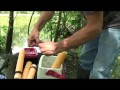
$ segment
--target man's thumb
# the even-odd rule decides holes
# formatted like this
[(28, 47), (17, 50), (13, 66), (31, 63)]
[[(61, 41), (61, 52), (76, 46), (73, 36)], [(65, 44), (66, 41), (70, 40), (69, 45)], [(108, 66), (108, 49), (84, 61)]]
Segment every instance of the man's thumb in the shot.
[(35, 38), (37, 44), (38, 43), (40, 42), (39, 38)]

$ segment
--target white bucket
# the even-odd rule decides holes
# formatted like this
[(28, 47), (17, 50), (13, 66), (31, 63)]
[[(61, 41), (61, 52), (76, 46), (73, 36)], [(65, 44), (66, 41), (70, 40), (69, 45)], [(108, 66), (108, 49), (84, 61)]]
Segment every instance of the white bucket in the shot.
[(37, 79), (59, 79), (51, 75), (46, 75), (47, 72), (51, 70), (52, 71), (53, 71), (58, 74), (62, 76), (63, 74), (63, 65), (59, 66), (61, 67), (57, 69), (53, 68), (51, 68), (51, 67), (55, 60), (57, 56), (48, 56), (42, 55), (39, 61), (38, 66), (37, 75)]

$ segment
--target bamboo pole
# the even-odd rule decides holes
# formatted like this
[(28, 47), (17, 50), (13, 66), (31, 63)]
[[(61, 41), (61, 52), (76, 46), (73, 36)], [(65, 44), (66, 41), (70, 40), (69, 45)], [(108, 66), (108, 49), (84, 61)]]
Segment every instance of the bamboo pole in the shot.
[(32, 64), (30, 70), (28, 74), (27, 79), (34, 79), (37, 67), (35, 64)]
[(21, 79), (23, 68), (25, 55), (25, 50), (23, 48), (19, 53), (19, 54), (16, 66), (14, 78), (14, 79), (18, 78), (16, 79)]
[(30, 70), (30, 68), (32, 64), (32, 62), (31, 61), (27, 61), (27, 62), (24, 69), (22, 76), (22, 79), (26, 79)]
[(66, 51), (62, 51), (64, 52), (59, 53), (54, 62), (51, 68), (60, 68), (61, 64), (63, 64), (63, 63), (67, 56), (67, 52)]

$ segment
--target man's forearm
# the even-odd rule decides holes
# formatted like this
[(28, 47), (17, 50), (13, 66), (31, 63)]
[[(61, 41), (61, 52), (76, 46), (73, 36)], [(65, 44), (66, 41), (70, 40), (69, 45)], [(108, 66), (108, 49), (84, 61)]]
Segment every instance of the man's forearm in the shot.
[(71, 36), (67, 38), (60, 42), (62, 45), (64, 50), (68, 50), (69, 49), (74, 48), (83, 44), (90, 40), (91, 40), (99, 35), (102, 29), (100, 28), (93, 28), (95, 29), (91, 28), (91, 29), (87, 27), (85, 27), (75, 33)]
[(71, 36), (67, 38), (60, 42), (61, 43), (63, 47), (62, 48), (66, 50), (74, 48), (83, 44), (89, 41), (90, 40), (94, 39), (95, 38), (100, 35), (101, 31), (102, 31), (103, 23), (103, 12), (101, 11), (99, 12), (95, 12), (94, 14), (90, 15), (88, 15), (86, 16), (87, 22), (86, 26), (84, 27), (80, 30), (75, 33)]
[(44, 26), (53, 16), (54, 15), (54, 11), (43, 11), (38, 20), (34, 26), (34, 28), (36, 28), (40, 31)]

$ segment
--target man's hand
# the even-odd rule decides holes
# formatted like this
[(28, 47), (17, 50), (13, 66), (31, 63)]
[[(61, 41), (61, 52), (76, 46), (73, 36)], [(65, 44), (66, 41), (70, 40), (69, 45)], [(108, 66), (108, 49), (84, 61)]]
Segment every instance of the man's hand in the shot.
[(28, 38), (28, 45), (29, 47), (38, 46), (39, 41), (40, 43), (39, 37), (39, 33), (38, 29), (36, 29), (34, 28)]
[(47, 55), (52, 55), (60, 53), (62, 50), (63, 52), (63, 48), (61, 44), (59, 43), (61, 42), (41, 42), (43, 43), (39, 43), (38, 45), (40, 48), (42, 54)]

